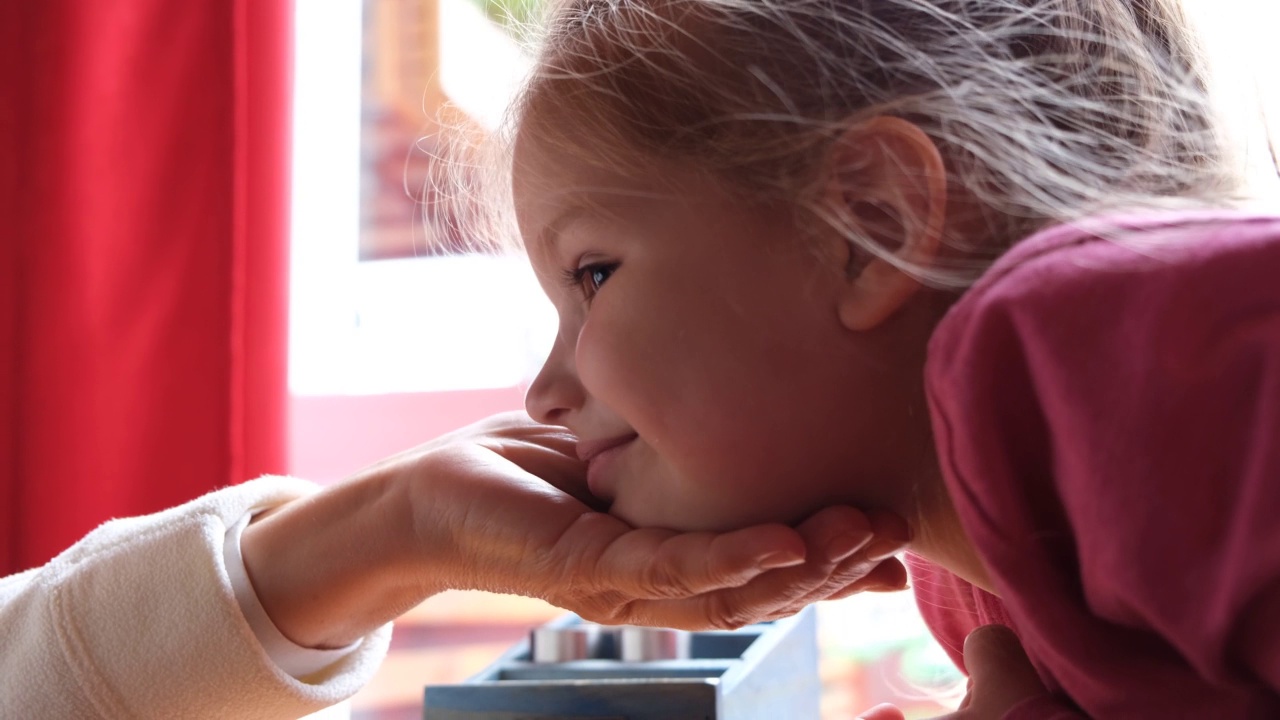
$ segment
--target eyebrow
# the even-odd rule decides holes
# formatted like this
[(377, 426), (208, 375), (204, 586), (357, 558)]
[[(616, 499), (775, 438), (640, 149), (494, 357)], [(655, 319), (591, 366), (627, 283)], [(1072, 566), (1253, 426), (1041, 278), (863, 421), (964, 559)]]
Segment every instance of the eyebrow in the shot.
[(545, 224), (536, 239), (540, 245), (553, 249), (557, 247), (560, 236), (566, 226), (582, 218), (591, 209), (581, 203), (575, 203), (559, 211), (552, 220)]
[(611, 190), (606, 191), (590, 190), (564, 194), (570, 198), (543, 227), (536, 236), (536, 241), (552, 249), (556, 248), (561, 234), (567, 226), (588, 216), (611, 219), (617, 221), (622, 219), (625, 209), (634, 214), (636, 205), (668, 198), (668, 196), (658, 192)]

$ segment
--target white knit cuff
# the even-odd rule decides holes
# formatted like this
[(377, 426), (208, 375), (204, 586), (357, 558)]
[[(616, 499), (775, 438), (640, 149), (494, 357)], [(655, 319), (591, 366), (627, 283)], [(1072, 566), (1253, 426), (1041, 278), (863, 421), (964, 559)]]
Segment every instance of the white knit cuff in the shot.
[(242, 531), (261, 508), (247, 513), (227, 530), (224, 547), (224, 561), (235, 596), (246, 620), (258, 639), (268, 657), (284, 672), (297, 679), (310, 675), (327, 667), (355, 651), (363, 640), (358, 640), (343, 648), (333, 649), (319, 649), (300, 646), (283, 635), (265, 611), (247, 574), (240, 547)]

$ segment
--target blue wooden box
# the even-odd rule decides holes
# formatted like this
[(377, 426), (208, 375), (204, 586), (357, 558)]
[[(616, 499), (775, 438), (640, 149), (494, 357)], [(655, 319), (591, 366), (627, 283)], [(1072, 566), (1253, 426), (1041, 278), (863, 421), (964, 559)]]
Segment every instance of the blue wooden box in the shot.
[[(603, 659), (579, 660), (553, 664), (531, 663), (529, 642), (519, 643), (483, 671), (462, 684), (426, 686), (424, 704), (424, 720), (550, 720), (557, 717), (584, 720), (816, 720), (819, 716), (820, 686), (815, 614), (811, 606), (794, 617), (735, 630), (691, 633), (689, 659), (634, 663)], [(549, 626), (565, 627), (582, 621), (571, 615), (554, 620)]]

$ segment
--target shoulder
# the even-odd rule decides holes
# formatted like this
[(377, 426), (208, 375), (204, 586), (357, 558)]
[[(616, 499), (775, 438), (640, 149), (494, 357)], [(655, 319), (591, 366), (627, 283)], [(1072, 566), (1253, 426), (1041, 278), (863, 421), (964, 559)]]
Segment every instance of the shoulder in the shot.
[[(1280, 484), (1280, 335), (1280, 218), (1223, 215), (1186, 217), (1138, 223), (1122, 244), (1079, 229), (1057, 229), (1017, 247), (960, 301), (939, 327), (931, 344), (926, 378), (940, 461), (965, 526), (999, 574), (1020, 579), (1070, 568), (1069, 585), (1081, 588), (1092, 611), (1127, 624), (1142, 616), (1154, 626), (1184, 626), (1190, 635), (1244, 608), (1280, 570)], [(1040, 548), (1041, 566), (1028, 565), (1030, 547)], [(1204, 607), (1221, 608), (1223, 618), (1205, 619)], [(1175, 589), (1189, 600), (1170, 605)]]
[(1086, 227), (1058, 227), (1020, 243), (959, 300), (937, 328), (931, 341), (926, 372), (931, 395), (941, 406), (970, 402), (995, 393), (1005, 395), (1019, 382), (1038, 395), (1040, 411), (1066, 410), (1092, 398), (1114, 409), (1119, 404), (1146, 411), (1164, 401), (1143, 395), (1142, 388), (1156, 392), (1155, 383), (1170, 382), (1182, 389), (1261, 377), (1259, 363), (1273, 362), (1280, 353), (1280, 217), (1202, 214), (1164, 216), (1107, 224), (1107, 237)]
[(926, 382), (935, 418), (945, 439), (964, 440), (983, 427), (986, 438), (972, 438), (983, 452), (996, 452), (1006, 439), (992, 431), (1014, 432), (1027, 443), (1041, 442), (1038, 454), (1050, 453), (1065, 443), (1097, 453), (1120, 452), (1145, 442), (1170, 441), (1206, 423), (1208, 411), (1246, 421), (1249, 407), (1268, 402), (1280, 403), (1280, 387), (1264, 393), (1262, 386), (1280, 379), (1280, 217), (1200, 214), (1157, 216), (1136, 221), (1107, 223), (1111, 240), (1085, 227), (1058, 227), (1020, 243), (960, 299), (935, 330), (926, 367)]
[(1192, 314), (1186, 320), (1202, 320), (1217, 326), (1237, 320), (1236, 311), (1276, 311), (1280, 298), (1280, 217), (1226, 213), (1194, 213), (1097, 220), (1076, 226), (1057, 226), (1025, 240), (1009, 251), (959, 301), (937, 329), (931, 344), (931, 361), (945, 365), (956, 359), (950, 356), (969, 334), (989, 329), (991, 323), (1040, 327), (1037, 333), (1024, 333), (1028, 341), (1060, 335), (1101, 334), (1118, 324), (1128, 334), (1181, 310)]

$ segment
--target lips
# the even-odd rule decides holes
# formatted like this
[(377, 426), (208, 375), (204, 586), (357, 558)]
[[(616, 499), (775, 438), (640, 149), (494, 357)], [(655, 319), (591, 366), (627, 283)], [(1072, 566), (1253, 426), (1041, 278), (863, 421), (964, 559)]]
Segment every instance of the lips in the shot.
[(579, 459), (587, 463), (587, 480), (588, 488), (595, 497), (609, 501), (614, 500), (615, 490), (612, 473), (608, 472), (614, 461), (637, 437), (636, 433), (599, 440), (578, 442), (577, 451)]
[(576, 452), (580, 461), (589, 463), (600, 454), (631, 441), (638, 436), (634, 433), (599, 440), (579, 441), (576, 447)]

